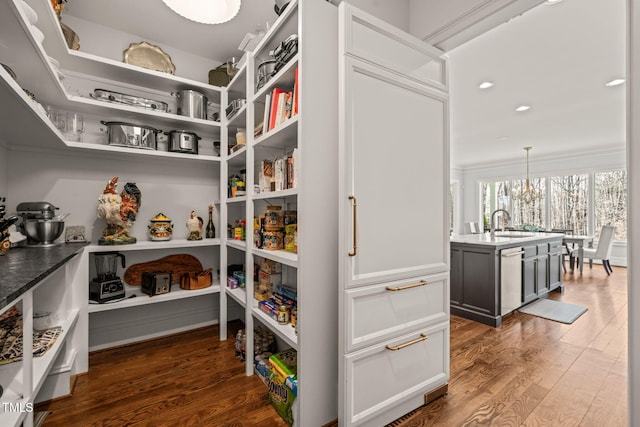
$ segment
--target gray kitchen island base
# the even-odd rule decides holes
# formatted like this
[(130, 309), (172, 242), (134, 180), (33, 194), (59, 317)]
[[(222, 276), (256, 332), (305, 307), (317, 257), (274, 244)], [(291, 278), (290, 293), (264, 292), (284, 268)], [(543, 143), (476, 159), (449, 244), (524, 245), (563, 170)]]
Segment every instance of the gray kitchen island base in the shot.
[[(455, 315), (495, 327), (501, 326), (503, 316), (516, 309), (540, 298), (544, 298), (552, 291), (565, 291), (562, 282), (562, 235), (553, 233), (511, 233), (493, 236), (488, 234), (451, 236), (451, 268), (450, 313)], [(502, 264), (510, 262), (512, 266), (515, 259), (520, 260), (520, 280), (513, 280), (513, 272), (510, 280), (505, 274)], [(519, 295), (519, 303), (508, 305), (509, 309), (505, 311), (502, 295), (503, 288)], [(503, 252), (508, 255), (502, 256)]]

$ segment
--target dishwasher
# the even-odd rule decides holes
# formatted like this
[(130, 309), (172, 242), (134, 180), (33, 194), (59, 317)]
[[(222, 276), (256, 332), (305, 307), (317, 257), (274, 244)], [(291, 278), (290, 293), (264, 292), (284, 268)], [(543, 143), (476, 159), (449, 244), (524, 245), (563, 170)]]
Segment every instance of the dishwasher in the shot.
[(511, 248), (501, 250), (500, 278), (501, 296), (501, 315), (503, 316), (513, 311), (522, 305), (522, 259), (521, 255), (523, 251), (521, 247)]

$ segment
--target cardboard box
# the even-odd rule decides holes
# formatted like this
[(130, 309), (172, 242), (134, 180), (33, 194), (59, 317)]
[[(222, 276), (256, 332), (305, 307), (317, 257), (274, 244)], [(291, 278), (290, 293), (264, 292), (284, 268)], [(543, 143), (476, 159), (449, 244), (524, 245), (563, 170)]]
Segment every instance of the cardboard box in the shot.
[(282, 281), (281, 277), (281, 273), (276, 273), (270, 274), (260, 270), (258, 276), (258, 288), (262, 290), (272, 292), (276, 287), (281, 285)]

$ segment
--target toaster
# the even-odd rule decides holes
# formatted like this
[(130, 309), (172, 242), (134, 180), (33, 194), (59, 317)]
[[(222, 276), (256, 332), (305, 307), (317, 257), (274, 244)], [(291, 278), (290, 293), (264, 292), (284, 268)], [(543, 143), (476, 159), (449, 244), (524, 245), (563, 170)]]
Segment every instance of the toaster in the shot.
[(151, 272), (143, 272), (142, 277), (141, 291), (145, 294), (152, 296), (169, 293), (171, 290), (171, 276), (170, 272), (164, 271), (153, 271)]

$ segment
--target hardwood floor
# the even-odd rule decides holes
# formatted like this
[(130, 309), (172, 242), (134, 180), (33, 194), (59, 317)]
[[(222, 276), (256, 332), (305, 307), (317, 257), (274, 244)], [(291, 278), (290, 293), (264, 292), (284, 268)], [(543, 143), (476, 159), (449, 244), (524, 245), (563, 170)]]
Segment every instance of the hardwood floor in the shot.
[[(218, 327), (208, 327), (132, 345), (91, 353), (89, 373), (78, 377), (72, 397), (58, 399), (35, 407), (37, 411), (53, 411), (44, 421), (44, 427), (109, 426), (148, 426), (159, 427), (194, 426), (239, 427), (264, 426), (283, 427), (287, 426), (269, 403), (265, 385), (255, 376), (246, 377), (244, 363), (234, 356), (234, 339), (218, 341)], [(229, 337), (241, 326), (240, 322), (232, 322), (229, 326)]]
[[(594, 265), (593, 271), (586, 267), (583, 275), (568, 273), (563, 277), (566, 289), (563, 294), (553, 293), (550, 298), (588, 307), (588, 311), (570, 326), (517, 312), (505, 318), (501, 328), (493, 328), (452, 315), (451, 323), (451, 376), (448, 394), (391, 424), (395, 426), (563, 426), (598, 427), (627, 425), (627, 314), (626, 269), (614, 267), (613, 275), (607, 277), (601, 265)], [(212, 327), (110, 350), (90, 354), (90, 372), (78, 378), (73, 396), (38, 406), (37, 410), (48, 410), (53, 412), (45, 421), (45, 426), (121, 426), (126, 425), (171, 426), (273, 427), (286, 426), (269, 404), (264, 385), (255, 377), (245, 377), (242, 363), (233, 356), (234, 341), (218, 342), (217, 328)]]

